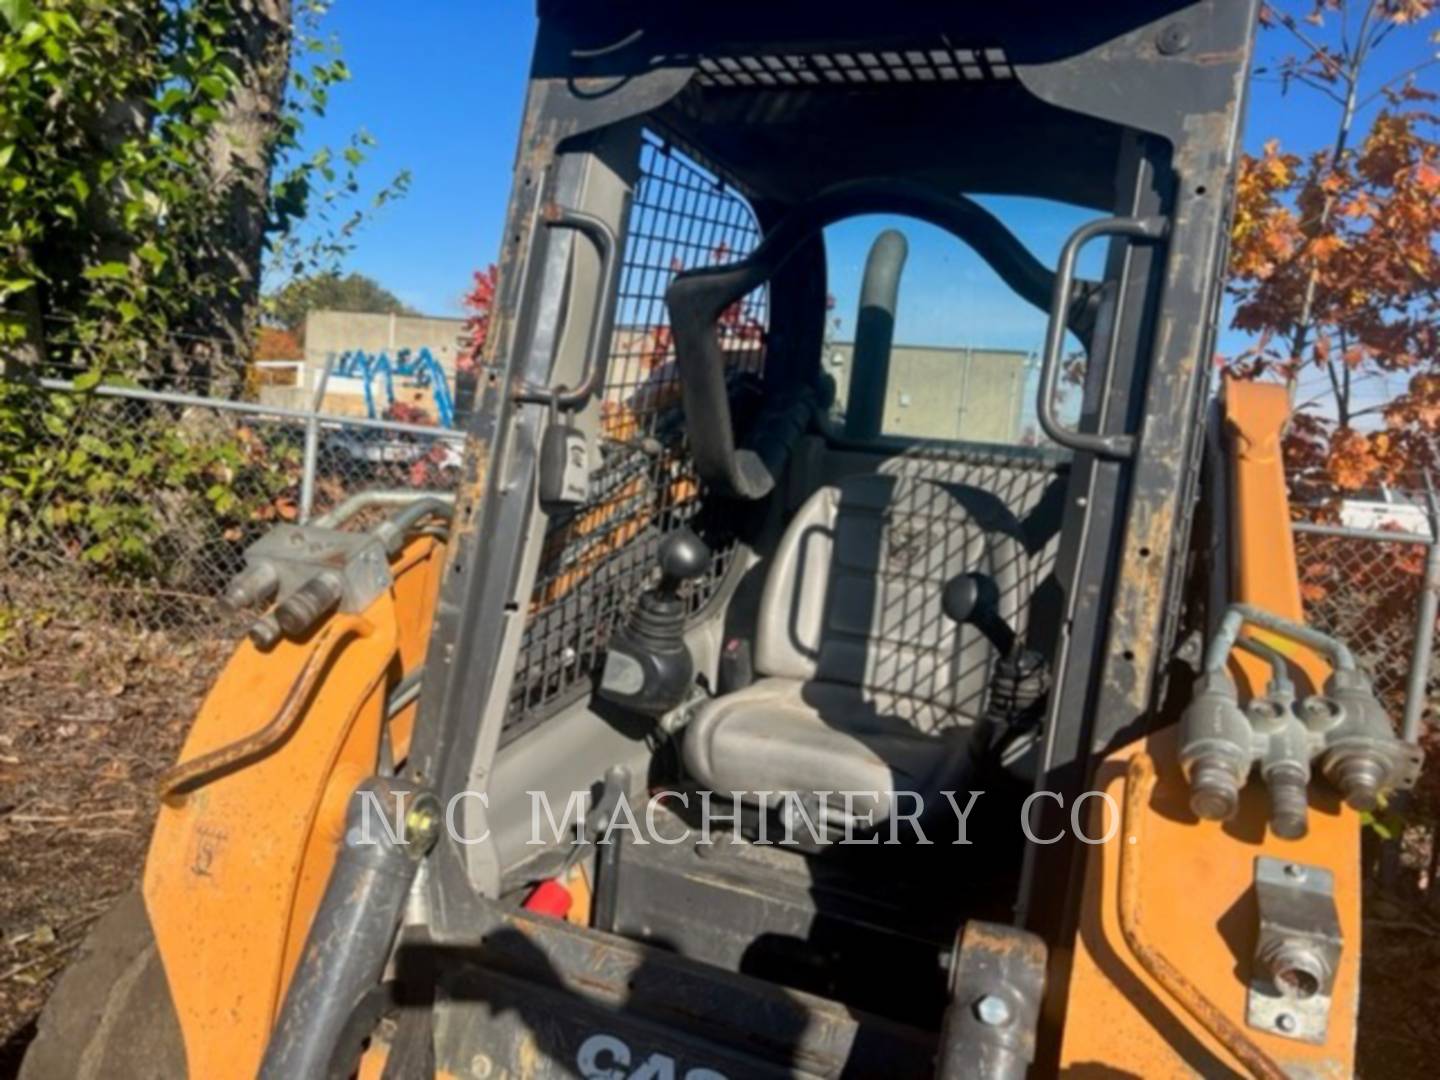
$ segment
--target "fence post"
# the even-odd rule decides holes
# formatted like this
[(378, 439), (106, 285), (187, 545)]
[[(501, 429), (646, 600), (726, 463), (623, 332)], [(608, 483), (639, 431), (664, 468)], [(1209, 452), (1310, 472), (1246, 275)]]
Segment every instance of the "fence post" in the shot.
[(1402, 738), (1413, 745), (1419, 740), (1428, 690), (1428, 679), (1438, 606), (1440, 602), (1440, 504), (1428, 473), (1426, 477), (1426, 497), (1431, 536), (1427, 550), (1422, 587), (1417, 606), (1417, 622), (1405, 699)]
[(319, 376), (306, 425), (299, 511), (298, 517), (300, 524), (307, 524), (312, 514), (316, 470), (319, 450), (319, 417), (322, 411), (325, 394), (334, 361), (334, 354), (328, 354)]

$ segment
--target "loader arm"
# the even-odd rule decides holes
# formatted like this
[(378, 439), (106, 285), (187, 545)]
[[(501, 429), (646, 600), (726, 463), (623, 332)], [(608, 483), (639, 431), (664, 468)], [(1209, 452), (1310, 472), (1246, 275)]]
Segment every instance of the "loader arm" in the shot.
[[(1089, 848), (1082, 910), (1065, 1002), (1062, 1069), (1103, 1065), (1137, 1075), (1297, 1075), (1339, 1078), (1353, 1076), (1361, 953), (1361, 820), (1331, 792), (1313, 792), (1308, 835), (1289, 841), (1271, 831), (1264, 787), (1254, 782), (1243, 791), (1237, 815), (1227, 822), (1197, 820), (1188, 805), (1190, 791), (1179, 764), (1179, 729), (1173, 725), (1111, 753), (1099, 769), (1094, 787), (1109, 796), (1116, 810), (1137, 802), (1135, 820), (1101, 820), (1110, 810), (1097, 813), (1091, 834), (1123, 828), (1119, 841)], [(1233, 598), (1292, 620), (1303, 618), (1280, 443), (1290, 409), (1284, 386), (1226, 382), (1223, 432)], [(1263, 1031), (1247, 1023), (1247, 997), (1257, 940), (1256, 859), (1267, 856), (1292, 865), (1323, 867), (1333, 875), (1333, 896), (1343, 942), (1322, 1040), (1311, 1043)], [(1320, 688), (1330, 673), (1323, 659), (1310, 650), (1277, 639), (1300, 676)], [(1263, 659), (1236, 651), (1231, 672), (1246, 696), (1264, 686), (1268, 671)]]
[(391, 564), (392, 583), (362, 613), (338, 614), (302, 641), (284, 639), (267, 651), (244, 641), (222, 672), (196, 718), (174, 774), (257, 731), (288, 710), (295, 715), (286, 732), (244, 764), (163, 799), (145, 868), (143, 896), (181, 1028), (191, 1077), (254, 1075), (338, 850), (347, 802), (357, 785), (378, 770), (383, 735), (395, 760), (404, 760), (415, 709), (413, 702), (386, 715), (389, 695), (422, 664), (445, 548), (431, 537), (412, 540)]

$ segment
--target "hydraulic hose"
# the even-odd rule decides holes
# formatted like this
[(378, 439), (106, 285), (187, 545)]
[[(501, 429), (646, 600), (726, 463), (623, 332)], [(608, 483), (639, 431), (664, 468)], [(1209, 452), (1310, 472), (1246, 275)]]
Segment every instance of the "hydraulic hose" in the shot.
[(1348, 671), (1356, 669), (1356, 660), (1348, 647), (1335, 638), (1312, 628), (1276, 615), (1253, 605), (1237, 603), (1230, 606), (1207, 650), (1204, 665), (1206, 673), (1213, 674), (1222, 671), (1242, 627), (1248, 623), (1316, 650), (1331, 658), (1338, 669)]

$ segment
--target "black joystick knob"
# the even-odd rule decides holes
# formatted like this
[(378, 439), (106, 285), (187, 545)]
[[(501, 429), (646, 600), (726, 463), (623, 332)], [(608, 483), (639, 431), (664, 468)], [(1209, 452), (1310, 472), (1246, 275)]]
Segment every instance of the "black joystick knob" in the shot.
[(942, 608), (947, 617), (957, 623), (971, 622), (974, 617), (998, 612), (999, 591), (992, 578), (974, 573), (969, 573), (958, 576), (947, 583), (942, 594)]
[(643, 715), (659, 717), (679, 706), (691, 692), (695, 681), (693, 660), (684, 639), (688, 605), (678, 592), (683, 584), (702, 575), (710, 565), (711, 552), (694, 532), (685, 527), (667, 535), (659, 544), (658, 560), (661, 577), (658, 586), (641, 594), (625, 623), (611, 636), (598, 694), (607, 700)]
[(668, 597), (675, 595), (683, 583), (700, 577), (709, 566), (711, 554), (704, 542), (690, 529), (682, 528), (666, 536), (661, 542), (659, 548), (659, 565), (662, 577), (658, 590)]
[(944, 614), (958, 624), (967, 623), (976, 627), (997, 649), (1002, 655), (1008, 655), (1015, 643), (1015, 633), (999, 613), (1000, 590), (992, 578), (978, 573), (969, 573), (958, 576), (946, 584), (942, 593), (941, 604)]

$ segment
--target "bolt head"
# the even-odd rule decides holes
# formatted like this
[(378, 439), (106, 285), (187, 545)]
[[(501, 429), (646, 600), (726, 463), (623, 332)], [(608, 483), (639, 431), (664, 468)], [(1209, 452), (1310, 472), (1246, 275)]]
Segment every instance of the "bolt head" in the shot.
[(974, 1005), (974, 1014), (980, 1022), (988, 1026), (1000, 1026), (1009, 1022), (1012, 1017), (1011, 1007), (1005, 999), (997, 995), (987, 994), (977, 1000)]
[(413, 841), (427, 846), (435, 837), (439, 830), (439, 817), (434, 808), (426, 803), (412, 808), (407, 814), (405, 820), (407, 838)]
[(1307, 876), (1307, 871), (1305, 867), (1299, 864), (1293, 863), (1289, 863), (1284, 868), (1284, 872), (1287, 877), (1297, 881), (1304, 881)]
[(1287, 1013), (1279, 1013), (1275, 1019), (1276, 1026), (1281, 1032), (1288, 1033), (1292, 1033), (1296, 1030), (1298, 1023), (1294, 1015)]
[(1190, 46), (1190, 33), (1188, 28), (1183, 22), (1174, 22), (1164, 27), (1159, 34), (1157, 41), (1157, 48), (1164, 55), (1175, 55), (1183, 52)]

